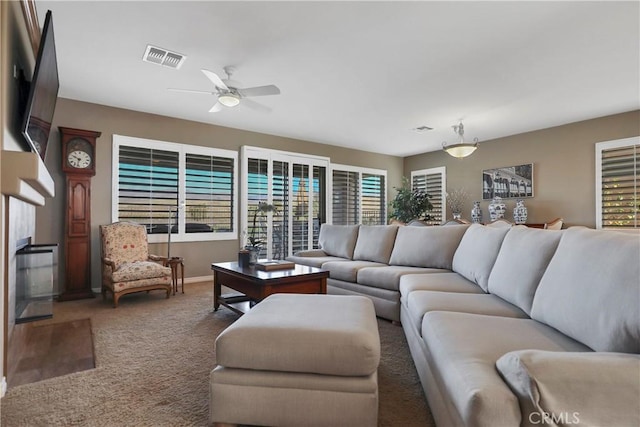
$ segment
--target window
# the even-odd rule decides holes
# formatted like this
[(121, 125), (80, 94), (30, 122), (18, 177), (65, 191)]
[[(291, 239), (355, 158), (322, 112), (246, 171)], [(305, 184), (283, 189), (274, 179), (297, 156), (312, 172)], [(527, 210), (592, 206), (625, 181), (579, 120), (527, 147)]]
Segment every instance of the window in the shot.
[(173, 241), (237, 239), (235, 212), (237, 195), (237, 153), (232, 151), (113, 135), (113, 201), (112, 221), (130, 221), (143, 224), (147, 227), (150, 242), (164, 242), (170, 226)]
[(440, 225), (446, 217), (445, 199), (446, 187), (446, 167), (438, 167), (436, 168), (424, 169), (411, 172), (411, 184), (412, 188), (424, 191), (430, 196), (429, 200), (433, 206), (432, 210), (430, 214), (432, 218), (426, 222), (431, 225)]
[[(248, 234), (263, 242), (259, 256), (274, 259), (282, 259), (298, 251), (317, 247), (320, 225), (327, 221), (326, 196), (326, 170), (330, 161), (326, 158), (252, 147), (242, 147), (243, 181), (243, 190), (242, 229), (244, 234), (241, 244), (245, 243)], [(252, 214), (260, 202), (272, 203), (277, 211), (256, 218), (255, 227)]]
[(375, 225), (383, 225), (387, 223), (386, 196), (386, 171), (382, 170), (362, 168), (344, 165), (332, 164), (332, 223), (338, 225), (352, 225), (356, 224)]
[(618, 140), (596, 143), (596, 227), (611, 229), (640, 229), (640, 137), (636, 137)]

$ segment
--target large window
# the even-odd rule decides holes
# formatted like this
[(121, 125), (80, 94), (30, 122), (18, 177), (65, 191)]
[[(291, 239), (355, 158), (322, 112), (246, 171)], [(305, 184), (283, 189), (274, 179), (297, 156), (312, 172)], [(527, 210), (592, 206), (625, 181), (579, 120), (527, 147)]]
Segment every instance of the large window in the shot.
[(173, 241), (237, 239), (236, 213), (237, 187), (237, 153), (232, 151), (113, 135), (113, 199), (112, 221), (130, 221), (143, 224), (147, 227), (150, 242), (164, 242), (170, 226)]
[(431, 225), (440, 225), (446, 217), (445, 197), (446, 189), (446, 167), (433, 168), (413, 171), (411, 173), (411, 184), (412, 188), (424, 191), (430, 196), (429, 200), (433, 206), (431, 213), (431, 219), (427, 222)]
[[(245, 244), (248, 235), (264, 243), (261, 248), (260, 257), (276, 259), (281, 259), (298, 251), (317, 247), (320, 224), (327, 222), (326, 193), (326, 171), (330, 160), (326, 158), (252, 147), (242, 147), (243, 178), (242, 223), (243, 237), (240, 244)], [(260, 202), (273, 204), (276, 210), (265, 215), (258, 215), (254, 224), (253, 218), (256, 208)]]
[(640, 229), (640, 137), (636, 137), (604, 142), (596, 144), (596, 228), (620, 229)]
[(385, 225), (387, 220), (386, 197), (386, 170), (362, 168), (344, 165), (332, 164), (332, 223), (338, 225), (351, 225), (355, 224), (376, 225)]

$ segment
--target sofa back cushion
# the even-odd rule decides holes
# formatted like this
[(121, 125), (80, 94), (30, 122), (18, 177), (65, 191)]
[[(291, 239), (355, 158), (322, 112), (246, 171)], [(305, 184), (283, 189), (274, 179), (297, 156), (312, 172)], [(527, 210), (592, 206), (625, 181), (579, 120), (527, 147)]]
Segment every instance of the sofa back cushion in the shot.
[(468, 227), (467, 225), (457, 225), (444, 227), (438, 226), (416, 227), (399, 227), (390, 259), (390, 265), (414, 266), (418, 267), (452, 269), (453, 256), (462, 238)]
[(393, 248), (398, 226), (394, 225), (386, 225), (368, 226), (362, 225), (359, 230), (358, 237), (354, 253), (353, 259), (358, 260), (371, 261), (388, 264)]
[(452, 264), (453, 270), (467, 279), (477, 284), (486, 292), (488, 291), (488, 279), (503, 240), (505, 236), (512, 227), (489, 227), (477, 224), (472, 224), (466, 231), (454, 255)]
[(556, 250), (563, 231), (555, 231), (529, 228), (525, 226), (516, 226), (509, 231), (504, 239), (489, 278), (488, 285), (488, 291), (517, 306), (525, 312), (530, 315), (536, 289), (548, 265)]
[(323, 251), (328, 255), (350, 259), (352, 259), (358, 235), (359, 225), (333, 225), (324, 223), (321, 226), (319, 237), (319, 244)]
[(551, 260), (534, 296), (531, 317), (552, 327), (598, 351), (640, 353), (640, 239), (637, 234), (628, 234), (614, 231), (596, 230), (579, 227), (573, 227), (565, 230), (555, 254)]

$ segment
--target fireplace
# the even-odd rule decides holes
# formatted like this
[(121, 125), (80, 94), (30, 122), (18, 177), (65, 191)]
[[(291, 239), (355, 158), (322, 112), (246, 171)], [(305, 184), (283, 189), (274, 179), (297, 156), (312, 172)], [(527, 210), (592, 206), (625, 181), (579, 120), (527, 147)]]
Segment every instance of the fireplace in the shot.
[(52, 307), (54, 289), (57, 289), (58, 253), (58, 244), (31, 244), (31, 237), (18, 240), (16, 255), (16, 285), (15, 324), (45, 319), (53, 317)]

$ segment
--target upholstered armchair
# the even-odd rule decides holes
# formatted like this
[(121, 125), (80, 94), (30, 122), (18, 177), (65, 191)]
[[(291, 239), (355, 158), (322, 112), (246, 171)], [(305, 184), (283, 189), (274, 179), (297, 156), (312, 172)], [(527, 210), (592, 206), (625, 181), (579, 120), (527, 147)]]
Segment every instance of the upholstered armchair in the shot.
[(112, 224), (100, 226), (101, 247), (102, 283), (102, 295), (105, 300), (107, 291), (112, 293), (114, 308), (117, 308), (119, 298), (129, 293), (163, 289), (169, 299), (171, 288), (171, 269), (166, 266), (166, 258), (149, 254), (146, 229), (144, 225), (127, 222), (117, 222)]

